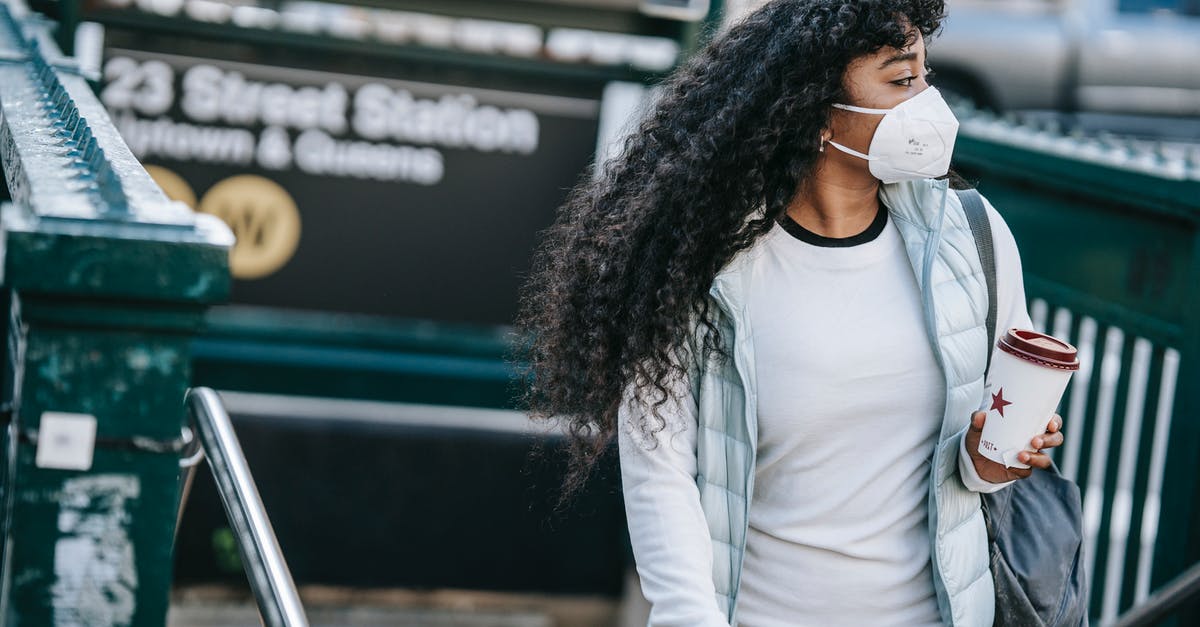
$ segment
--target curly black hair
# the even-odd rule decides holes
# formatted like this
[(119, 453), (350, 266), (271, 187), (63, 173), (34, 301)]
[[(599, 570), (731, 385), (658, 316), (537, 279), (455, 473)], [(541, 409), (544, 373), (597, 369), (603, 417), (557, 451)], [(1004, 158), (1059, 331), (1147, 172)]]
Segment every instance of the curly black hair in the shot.
[[(598, 461), (613, 448), (617, 410), (631, 384), (640, 401), (654, 396), (653, 409), (639, 427), (647, 436), (666, 425), (657, 409), (667, 399), (669, 383), (696, 350), (727, 352), (713, 322), (707, 291), (720, 268), (769, 230), (773, 221), (782, 216), (818, 160), (821, 130), (828, 125), (831, 103), (847, 101), (843, 76), (852, 59), (887, 46), (901, 49), (915, 42), (917, 30), (927, 41), (942, 27), (944, 0), (772, 0), (719, 33), (708, 32), (702, 46), (663, 81), (661, 94), (612, 159), (572, 188), (535, 253), (530, 278), (522, 287), (516, 328), (529, 341), (514, 354), (525, 375), (519, 400), (533, 420), (560, 421), (565, 428), (571, 465), (559, 497), (560, 507), (584, 485)], [(693, 342), (699, 320), (704, 342)], [(958, 187), (963, 180), (950, 172)]]

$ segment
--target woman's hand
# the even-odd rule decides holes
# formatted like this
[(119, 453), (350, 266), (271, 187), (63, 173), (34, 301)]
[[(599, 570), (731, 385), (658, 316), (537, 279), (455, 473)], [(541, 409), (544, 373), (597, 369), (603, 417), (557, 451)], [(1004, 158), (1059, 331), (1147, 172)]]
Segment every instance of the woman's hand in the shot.
[[(1009, 468), (1000, 463), (992, 461), (978, 452), (982, 429), (988, 414), (984, 411), (978, 411), (972, 414), (971, 424), (965, 436), (965, 446), (978, 474), (982, 479), (994, 483), (1000, 483), (1020, 478), (1025, 478), (1031, 475), (1034, 467), (1045, 469), (1050, 468), (1051, 460), (1049, 455), (1043, 452), (1030, 453), (1022, 450), (1018, 455), (1018, 461), (1029, 464), (1032, 468)], [(1040, 450), (1060, 446), (1065, 438), (1061, 432), (1062, 418), (1056, 412), (1052, 416), (1045, 433), (1034, 437), (1031, 441), (1032, 448)]]

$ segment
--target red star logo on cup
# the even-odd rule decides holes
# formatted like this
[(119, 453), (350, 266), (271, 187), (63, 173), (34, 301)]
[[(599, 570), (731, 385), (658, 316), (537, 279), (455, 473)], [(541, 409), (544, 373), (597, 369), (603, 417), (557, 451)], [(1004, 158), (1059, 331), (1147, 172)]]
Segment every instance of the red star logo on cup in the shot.
[(993, 401), (990, 410), (995, 410), (999, 411), (1000, 415), (1004, 416), (1004, 407), (1013, 404), (1009, 401), (1004, 400), (1003, 395), (1003, 388), (1000, 388), (998, 392), (992, 395)]

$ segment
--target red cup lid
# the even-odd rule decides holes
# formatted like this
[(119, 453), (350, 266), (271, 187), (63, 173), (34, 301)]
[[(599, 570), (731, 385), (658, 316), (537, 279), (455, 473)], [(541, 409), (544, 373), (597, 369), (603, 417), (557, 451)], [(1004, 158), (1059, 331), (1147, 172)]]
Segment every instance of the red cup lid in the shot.
[(1076, 348), (1069, 343), (1049, 335), (1032, 330), (1010, 328), (997, 343), (997, 347), (1015, 356), (1049, 367), (1068, 370), (1077, 370), (1079, 366)]

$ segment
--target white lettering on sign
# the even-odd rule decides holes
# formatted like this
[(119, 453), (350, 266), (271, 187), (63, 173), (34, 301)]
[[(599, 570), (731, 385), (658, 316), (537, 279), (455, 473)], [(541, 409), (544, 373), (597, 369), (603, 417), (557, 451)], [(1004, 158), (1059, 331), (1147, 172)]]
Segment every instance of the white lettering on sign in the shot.
[(54, 545), (54, 582), (50, 589), (54, 625), (126, 625), (132, 623), (138, 583), (133, 546), (128, 534), (131, 519), (130, 506), (140, 495), (140, 483), (135, 475), (106, 474), (64, 480), (59, 502), (57, 529), (60, 535)]
[(322, 88), (307, 86), (297, 88), (279, 83), (266, 83), (247, 80), (239, 73), (204, 64), (191, 67), (183, 75), (181, 109), (189, 118), (201, 122), (223, 122), (239, 126), (276, 125), (303, 130), (321, 128), (335, 134), (343, 133), (346, 128), (346, 108), (348, 97), (344, 87), (335, 83), (328, 83)]
[(311, 130), (303, 132), (297, 139), (295, 146), (295, 160), (299, 169), (309, 174), (383, 180), (402, 180), (431, 186), (441, 181), (444, 173), (442, 154), (435, 149), (372, 143), (368, 142), (336, 140), (321, 131)]
[[(537, 114), (523, 107), (502, 107), (481, 103), (470, 93), (449, 93), (436, 98), (416, 97), (408, 90), (373, 81), (359, 85), (352, 95), (343, 84), (328, 79), (323, 86), (302, 86), (248, 79), (244, 73), (201, 62), (178, 71), (160, 60), (139, 61), (127, 56), (115, 56), (106, 63), (102, 99), (112, 113), (115, 124), (134, 154), (141, 160), (157, 158), (226, 165), (253, 165), (275, 171), (295, 168), (308, 174), (435, 185), (445, 178), (443, 147), (487, 153), (530, 155), (538, 151), (541, 125)], [(182, 114), (183, 121), (166, 117), (172, 110)]]
[(145, 115), (155, 116), (167, 113), (174, 101), (174, 72), (171, 67), (162, 61), (152, 60), (140, 63), (127, 57), (114, 57), (105, 64), (103, 76), (106, 84), (101, 93), (101, 101), (111, 109), (131, 109)]
[(164, 157), (180, 161), (194, 161), (208, 163), (237, 164), (250, 164), (255, 155), (255, 137), (249, 130), (244, 129), (195, 125), (178, 122), (165, 118), (150, 120), (140, 118), (128, 112), (114, 115), (115, 125), (135, 156), (141, 159)]
[(291, 166), (292, 160), (292, 149), (290, 136), (284, 129), (277, 127), (268, 127), (261, 133), (257, 150), (257, 161), (260, 166), (266, 169), (277, 170), (282, 170)]
[(478, 105), (474, 97), (466, 94), (446, 95), (437, 100), (415, 98), (405, 89), (394, 90), (386, 85), (372, 83), (360, 87), (355, 93), (352, 125), (355, 133), (371, 140), (393, 139), (406, 142), (472, 149), (484, 152), (532, 153), (537, 149), (539, 126), (536, 115), (525, 109), (503, 109), (487, 105)]

